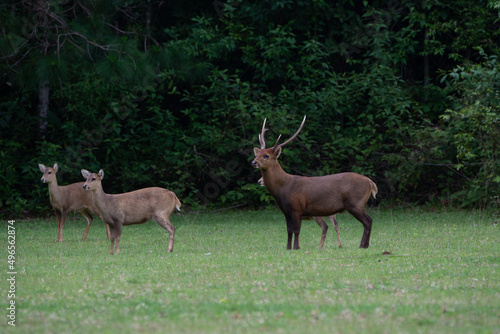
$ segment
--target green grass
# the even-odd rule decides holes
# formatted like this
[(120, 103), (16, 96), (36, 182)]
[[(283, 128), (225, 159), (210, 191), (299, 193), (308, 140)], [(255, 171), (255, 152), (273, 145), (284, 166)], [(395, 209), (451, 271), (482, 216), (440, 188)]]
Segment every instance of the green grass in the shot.
[[(63, 243), (56, 243), (56, 220), (16, 221), (16, 285), (17, 327), (6, 326), (7, 284), (3, 278), (0, 289), (4, 321), (0, 327), (2, 333), (156, 333), (411, 333), (500, 333), (500, 310), (499, 225), (493, 223), (499, 219), (492, 214), (465, 211), (427, 212), (420, 210), (372, 210), (368, 211), (374, 220), (370, 248), (359, 249), (363, 226), (347, 213), (338, 217), (343, 248), (337, 248), (334, 229), (330, 227), (324, 250), (319, 250), (320, 229), (314, 221), (303, 221), (300, 251), (286, 251), (286, 225), (280, 211), (244, 212), (240, 211), (212, 214), (194, 214), (171, 217), (176, 229), (174, 252), (167, 254), (167, 233), (154, 222), (124, 228), (118, 256), (109, 255), (109, 245), (102, 222), (96, 219), (86, 241), (80, 241), (85, 225), (83, 218), (66, 222)], [(2, 221), (1, 253), (2, 272), (7, 273), (7, 223)], [(386, 251), (392, 255), (382, 255)]]

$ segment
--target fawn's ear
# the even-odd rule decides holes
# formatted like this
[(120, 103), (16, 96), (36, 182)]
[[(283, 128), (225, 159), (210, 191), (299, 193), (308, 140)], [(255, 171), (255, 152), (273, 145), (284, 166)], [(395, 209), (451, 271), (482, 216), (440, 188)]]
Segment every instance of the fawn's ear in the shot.
[(38, 165), (41, 172), (44, 173), (46, 168), (43, 164), (40, 164)]
[(104, 171), (101, 169), (100, 168), (98, 175), (101, 180), (104, 178)]
[(82, 175), (86, 180), (91, 173), (87, 170), (83, 169), (81, 171)]
[(56, 162), (53, 167), (54, 170), (57, 174), (58, 169), (58, 165)]

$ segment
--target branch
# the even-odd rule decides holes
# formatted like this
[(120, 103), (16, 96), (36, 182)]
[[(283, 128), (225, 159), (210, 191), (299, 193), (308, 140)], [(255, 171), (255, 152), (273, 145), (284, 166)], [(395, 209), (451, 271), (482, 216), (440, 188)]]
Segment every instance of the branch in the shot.
[(229, 207), (223, 208), (210, 211), (193, 211), (187, 212), (187, 214), (198, 213), (213, 213), (228, 210), (244, 206), (248, 204), (247, 202), (239, 204)]
[(106, 25), (107, 25), (119, 32), (123, 34), (137, 34), (134, 32), (130, 32), (122, 30), (115, 26), (109, 23), (106, 23)]

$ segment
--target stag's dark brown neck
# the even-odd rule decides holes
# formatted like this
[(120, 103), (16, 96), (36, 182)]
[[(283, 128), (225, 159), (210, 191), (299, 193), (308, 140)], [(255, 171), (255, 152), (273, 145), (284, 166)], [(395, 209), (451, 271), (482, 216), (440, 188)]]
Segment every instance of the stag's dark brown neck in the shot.
[(273, 197), (278, 194), (286, 183), (286, 180), (291, 176), (283, 170), (279, 163), (276, 163), (265, 169), (261, 169), (261, 171), (266, 189), (270, 192)]

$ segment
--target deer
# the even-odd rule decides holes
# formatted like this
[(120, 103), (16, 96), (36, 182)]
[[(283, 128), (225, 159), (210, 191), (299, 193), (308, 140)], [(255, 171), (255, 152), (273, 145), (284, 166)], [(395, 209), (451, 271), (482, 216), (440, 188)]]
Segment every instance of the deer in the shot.
[[(278, 159), (282, 152), (282, 147), (289, 143), (298, 136), (303, 127), (306, 120), (305, 115), (302, 122), (296, 133), (283, 143), (277, 144), (282, 136), (279, 135), (274, 145), (266, 149), (265, 134), (266, 119), (265, 118), (259, 138), (260, 148), (254, 147), (254, 153), (255, 157), (252, 162), (253, 167), (260, 169), (264, 185), (274, 199), (285, 216), (288, 236), (287, 245), (288, 250), (292, 249), (292, 238), (294, 237), (293, 250), (300, 249), (299, 239), (302, 217), (319, 217), (330, 216), (347, 211), (363, 224), (364, 230), (359, 248), (368, 248), (369, 244), (372, 226), (372, 219), (365, 211), (366, 204), (370, 197), (375, 197), (378, 192), (376, 184), (366, 176), (351, 172), (347, 172), (328, 175), (311, 177), (289, 174), (285, 172), (278, 161)], [(320, 224), (323, 230), (320, 247), (326, 236), (326, 224)]]
[[(328, 228), (328, 226), (323, 217), (318, 217), (302, 216), (301, 219), (304, 220), (315, 220), (316, 222), (322, 230), (322, 235), (319, 246), (319, 249), (322, 249), (325, 241)], [(334, 228), (336, 232), (337, 237), (338, 247), (340, 248), (342, 247), (339, 234), (339, 230), (338, 223), (336, 219), (336, 215), (332, 215), (328, 217)], [(264, 182), (262, 176), (257, 182), (259, 185), (265, 187)]]
[[(39, 168), (43, 175), (40, 182), (48, 183), (49, 195), (50, 203), (55, 212), (58, 229), (57, 232), (57, 242), (63, 242), (63, 230), (67, 215), (70, 212), (78, 211), (87, 221), (87, 225), (83, 235), (82, 242), (86, 239), (93, 220), (92, 214), (98, 214), (98, 210), (94, 205), (91, 195), (82, 189), (83, 182), (75, 183), (63, 186), (58, 186), (56, 173), (58, 172), (58, 164), (56, 163), (51, 167), (47, 167), (43, 164), (39, 164)], [(110, 233), (109, 228), (106, 228), (108, 239), (110, 238)]]
[[(155, 187), (145, 188), (126, 193), (114, 194), (106, 194), (103, 189), (102, 184), (104, 173), (102, 169), (97, 173), (92, 173), (87, 170), (81, 169), (82, 176), (87, 180), (83, 183), (83, 188), (92, 195), (93, 202), (99, 211), (102, 220), (109, 226), (111, 234), (111, 239), (110, 254), (119, 254), (119, 245), (123, 226), (145, 223), (151, 219), (157, 223), (169, 233), (168, 253), (173, 252), (175, 229), (168, 218), (175, 209), (180, 211), (181, 203), (174, 192), (164, 188)], [(116, 249), (113, 248), (116, 239)]]

